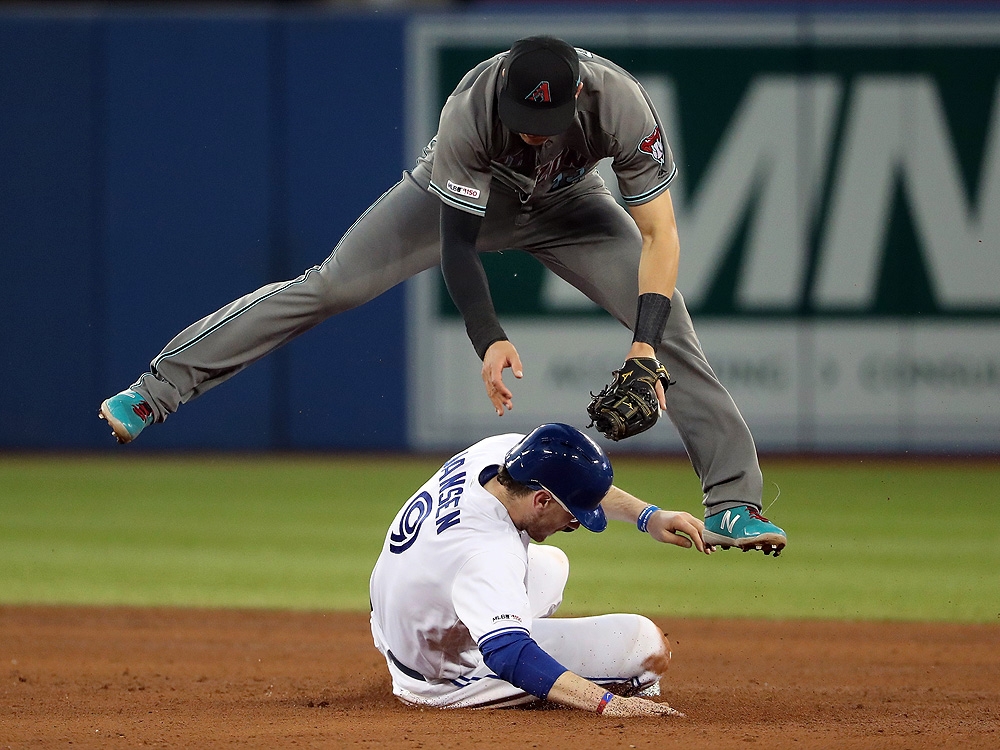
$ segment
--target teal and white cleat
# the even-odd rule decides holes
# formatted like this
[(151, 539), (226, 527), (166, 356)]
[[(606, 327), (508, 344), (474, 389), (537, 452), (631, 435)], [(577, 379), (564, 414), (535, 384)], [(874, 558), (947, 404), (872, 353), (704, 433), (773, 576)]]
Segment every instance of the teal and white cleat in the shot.
[(130, 389), (126, 390), (104, 401), (99, 409), (99, 416), (110, 424), (113, 434), (120, 444), (128, 443), (135, 439), (143, 429), (154, 422), (153, 411), (147, 402), (136, 392)]
[(729, 509), (706, 518), (705, 523), (704, 542), (708, 544), (725, 549), (736, 547), (744, 551), (759, 550), (766, 555), (773, 554), (776, 558), (787, 544), (785, 532), (762, 515), (760, 511), (750, 505), (739, 508)]

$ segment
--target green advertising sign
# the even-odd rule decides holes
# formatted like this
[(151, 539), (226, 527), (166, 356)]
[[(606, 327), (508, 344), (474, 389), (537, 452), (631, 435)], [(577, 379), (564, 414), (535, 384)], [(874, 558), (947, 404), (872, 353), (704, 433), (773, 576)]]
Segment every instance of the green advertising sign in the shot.
[[(631, 44), (569, 39), (628, 68), (646, 86), (657, 105), (681, 173), (672, 190), (682, 242), (681, 287), (695, 315), (801, 318), (889, 317), (1000, 318), (1000, 188), (1000, 41), (967, 43), (887, 40), (853, 44), (807, 37), (798, 43), (681, 44), (644, 39)], [(500, 315), (603, 315), (587, 305), (552, 305), (545, 299), (546, 271), (525, 253), (509, 252), (484, 258)], [(437, 50), (437, 107), (469, 68), (504, 48), (498, 44), (443, 43)], [(442, 315), (457, 315), (442, 284), (438, 298)]]
[[(414, 152), (432, 137), (442, 103), (465, 71), (524, 36), (549, 33), (615, 61), (637, 76), (657, 109), (679, 170), (671, 190), (681, 241), (679, 287), (695, 320), (700, 340), (713, 369), (733, 396), (762, 451), (996, 451), (1000, 425), (1000, 69), (1000, 14), (896, 12), (831, 12), (464, 15), (460, 18), (429, 18), (413, 26), (409, 43), (412, 78), (411, 135)], [(529, 430), (539, 417), (576, 424), (588, 393), (604, 384), (630, 343), (621, 325), (522, 251), (512, 249), (483, 257), (500, 317), (524, 364), (525, 377), (510, 384), (518, 410), (505, 417), (504, 429)], [(430, 273), (410, 286), (412, 443), (431, 449), (495, 431), (495, 414), (483, 406), (481, 367), (438, 274)], [(615, 450), (684, 450), (675, 431), (660, 425)], [(618, 190), (609, 163), (597, 167), (610, 190)]]

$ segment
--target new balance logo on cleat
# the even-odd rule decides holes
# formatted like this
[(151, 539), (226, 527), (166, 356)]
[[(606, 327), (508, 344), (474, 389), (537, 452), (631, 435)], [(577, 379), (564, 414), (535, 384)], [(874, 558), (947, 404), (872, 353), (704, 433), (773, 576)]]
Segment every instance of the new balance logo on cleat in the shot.
[(725, 511), (720, 525), (731, 535), (733, 532), (734, 527), (737, 521), (740, 517), (740, 514), (732, 515), (730, 510)]
[(737, 547), (745, 552), (755, 550), (777, 557), (787, 544), (785, 532), (762, 515), (759, 509), (753, 506), (744, 506), (744, 509), (729, 509), (706, 518), (704, 540), (708, 544), (726, 549)]

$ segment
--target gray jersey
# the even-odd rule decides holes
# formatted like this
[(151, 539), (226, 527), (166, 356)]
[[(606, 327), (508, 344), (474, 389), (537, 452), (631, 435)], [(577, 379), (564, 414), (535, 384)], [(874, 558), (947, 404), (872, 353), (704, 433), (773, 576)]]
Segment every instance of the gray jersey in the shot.
[[(295, 279), (267, 285), (223, 307), (175, 335), (133, 387), (160, 423), (186, 402), (215, 387), (261, 357), (329, 317), (358, 306), (440, 262), (440, 201), (474, 214), (487, 214), (476, 247), (482, 251), (521, 248), (596, 302), (627, 327), (635, 321), (642, 239), (634, 220), (611, 196), (594, 168), (603, 158), (611, 158), (625, 202), (637, 206), (665, 193), (676, 170), (656, 114), (641, 86), (616, 64), (580, 50), (581, 90), (576, 118), (569, 130), (535, 149), (501, 126), (494, 110), (502, 54), (480, 64), (465, 76), (442, 110), (439, 133), (413, 170), (364, 212), (324, 262)], [(753, 439), (734, 402), (706, 361), (680, 292), (675, 291), (665, 333), (655, 352), (674, 378), (666, 405), (703, 484), (705, 506), (714, 514), (749, 504), (760, 509), (762, 479)]]
[(582, 89), (578, 97), (577, 116), (568, 131), (552, 137), (540, 148), (528, 145), (501, 124), (495, 112), (502, 61), (507, 53), (499, 54), (468, 72), (447, 101), (440, 116), (439, 131), (419, 160), (414, 176), (430, 172), (430, 190), (451, 206), (484, 216), (494, 179), (515, 191), (523, 203), (543, 203), (575, 197), (605, 187), (595, 168), (601, 160), (610, 157), (623, 199), (629, 205), (641, 205), (666, 191), (677, 171), (657, 114), (640, 84), (627, 72), (610, 61), (579, 49)]

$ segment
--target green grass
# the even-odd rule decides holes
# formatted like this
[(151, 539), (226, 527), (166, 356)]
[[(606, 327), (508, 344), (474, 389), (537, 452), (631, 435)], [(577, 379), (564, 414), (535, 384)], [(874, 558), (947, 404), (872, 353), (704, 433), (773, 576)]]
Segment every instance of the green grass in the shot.
[[(75, 457), (0, 457), (0, 602), (271, 607), (302, 609), (368, 609), (367, 579), (390, 521), (405, 499), (440, 463), (432, 458), (250, 456), (197, 458)], [(897, 462), (872, 459), (818, 463), (765, 460), (765, 506), (781, 491), (767, 514), (788, 532), (791, 546), (778, 559), (730, 550), (706, 558), (692, 551), (655, 543), (629, 526), (615, 523), (605, 534), (559, 534), (552, 540), (568, 552), (573, 566), (562, 612), (634, 611), (651, 615), (934, 620), (1000, 623), (1000, 473), (988, 463)], [(616, 460), (616, 483), (651, 502), (700, 514), (700, 488), (686, 461)]]
[[(971, 622), (1000, 622), (1000, 472), (985, 463), (920, 464), (866, 459), (828, 463), (764, 461), (766, 513), (789, 534), (790, 547), (777, 559), (754, 552), (720, 551), (706, 559), (688, 551), (637, 545), (631, 529), (614, 528), (610, 556), (630, 591), (637, 576), (643, 580), (637, 599), (644, 614), (800, 618), (937, 620)], [(686, 499), (700, 490), (683, 465), (679, 475), (653, 470), (651, 464), (618, 463), (616, 480), (643, 498), (668, 507), (691, 509)], [(601, 610), (619, 602), (616, 581), (600, 574), (599, 562), (579, 560), (566, 595), (587, 609)], [(574, 561), (586, 542), (578, 537), (562, 544)]]

